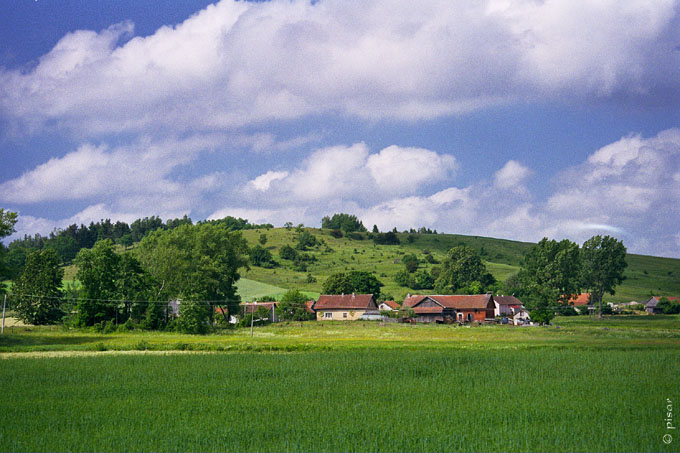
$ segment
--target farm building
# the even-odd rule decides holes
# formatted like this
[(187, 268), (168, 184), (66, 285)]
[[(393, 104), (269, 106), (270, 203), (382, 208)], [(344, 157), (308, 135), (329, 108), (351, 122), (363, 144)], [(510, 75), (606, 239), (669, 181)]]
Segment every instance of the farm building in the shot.
[(492, 294), (485, 294), (481, 295), (408, 295), (403, 302), (402, 307), (412, 307), (416, 316), (416, 322), (443, 322), (448, 317), (453, 320), (460, 322), (470, 322), (474, 321), (483, 322), (487, 320), (494, 319), (494, 314), (495, 306)]
[(584, 310), (587, 310), (587, 306), (590, 305), (591, 295), (590, 293), (581, 293), (573, 296), (567, 301), (567, 305), (570, 305), (574, 307), (574, 309), (580, 313)]
[[(651, 314), (657, 314), (664, 312), (656, 306), (663, 296), (652, 296), (651, 298), (644, 302), (646, 311)], [(680, 303), (680, 297), (665, 296), (668, 300), (672, 302), (676, 302)]]
[(399, 304), (395, 301), (385, 301), (381, 302), (378, 306), (378, 310), (381, 311), (398, 311), (400, 308)]
[(494, 316), (513, 315), (520, 309), (523, 308), (523, 303), (519, 299), (514, 296), (497, 295), (493, 297), (495, 307), (494, 312)]
[(316, 312), (317, 320), (357, 320), (368, 311), (377, 313), (378, 307), (374, 299), (372, 294), (356, 294), (331, 295), (320, 295), (318, 299), (311, 308)]

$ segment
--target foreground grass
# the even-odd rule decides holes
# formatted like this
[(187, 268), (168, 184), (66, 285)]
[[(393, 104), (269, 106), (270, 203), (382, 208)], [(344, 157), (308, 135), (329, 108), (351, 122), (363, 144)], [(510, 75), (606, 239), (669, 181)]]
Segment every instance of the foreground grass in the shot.
[(13, 358), (2, 361), (0, 377), (5, 384), (0, 405), (3, 428), (0, 432), (0, 451), (677, 451), (661, 442), (665, 427), (662, 415), (666, 398), (678, 399), (677, 377), (680, 373), (680, 350), (604, 350), (540, 348), (532, 350), (394, 350), (369, 348), (277, 354), (247, 353), (225, 354), (118, 355), (52, 358)]

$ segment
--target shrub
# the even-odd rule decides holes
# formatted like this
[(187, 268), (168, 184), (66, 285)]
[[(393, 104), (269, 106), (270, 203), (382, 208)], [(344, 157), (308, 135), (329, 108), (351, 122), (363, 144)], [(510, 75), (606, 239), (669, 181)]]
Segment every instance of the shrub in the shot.
[(330, 235), (335, 238), (341, 238), (343, 237), (343, 233), (342, 230), (338, 229), (334, 229), (330, 231)]
[(274, 260), (272, 255), (270, 251), (259, 245), (255, 245), (250, 251), (250, 262), (255, 266), (266, 268), (271, 268), (275, 267), (278, 263)]
[(296, 259), (298, 255), (298, 252), (294, 248), (289, 245), (285, 244), (287, 245), (282, 246), (279, 251), (279, 255), (281, 259), (291, 260), (291, 261)]

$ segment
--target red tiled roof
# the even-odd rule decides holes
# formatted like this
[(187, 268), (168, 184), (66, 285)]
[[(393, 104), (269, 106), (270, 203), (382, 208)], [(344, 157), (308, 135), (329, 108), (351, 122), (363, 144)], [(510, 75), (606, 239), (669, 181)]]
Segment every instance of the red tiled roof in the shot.
[(590, 293), (582, 293), (576, 296), (575, 296), (568, 300), (568, 304), (572, 304), (576, 306), (581, 306), (586, 305), (589, 303), (590, 299)]
[(496, 295), (494, 296), (493, 297), (494, 301), (498, 303), (500, 305), (522, 305), (522, 302), (514, 296), (510, 295), (511, 296), (500, 295)]
[(327, 309), (376, 309), (377, 307), (373, 299), (373, 294), (348, 294), (346, 295), (320, 295), (313, 307), (315, 311)]
[(381, 302), (388, 306), (394, 310), (399, 310), (400, 306), (399, 305), (396, 301), (391, 301), (391, 300), (389, 301), (385, 301)]
[(314, 304), (315, 301), (314, 300), (310, 300), (310, 301), (305, 302), (305, 307), (306, 311), (310, 313), (314, 313), (314, 309), (312, 308)]
[(457, 309), (486, 309), (492, 296), (489, 294), (484, 294), (482, 295), (413, 295), (404, 299), (402, 306), (409, 307), (415, 307), (428, 297), (443, 307)]

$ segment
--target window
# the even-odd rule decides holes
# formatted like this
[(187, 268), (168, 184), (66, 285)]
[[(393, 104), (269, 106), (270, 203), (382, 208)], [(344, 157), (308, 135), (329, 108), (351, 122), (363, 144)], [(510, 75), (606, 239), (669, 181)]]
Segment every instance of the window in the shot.
[(343, 318), (347, 318), (347, 314), (345, 311), (343, 314)]
[(332, 319), (332, 314), (331, 312), (327, 312), (325, 313), (324, 314), (324, 318), (328, 319)]

